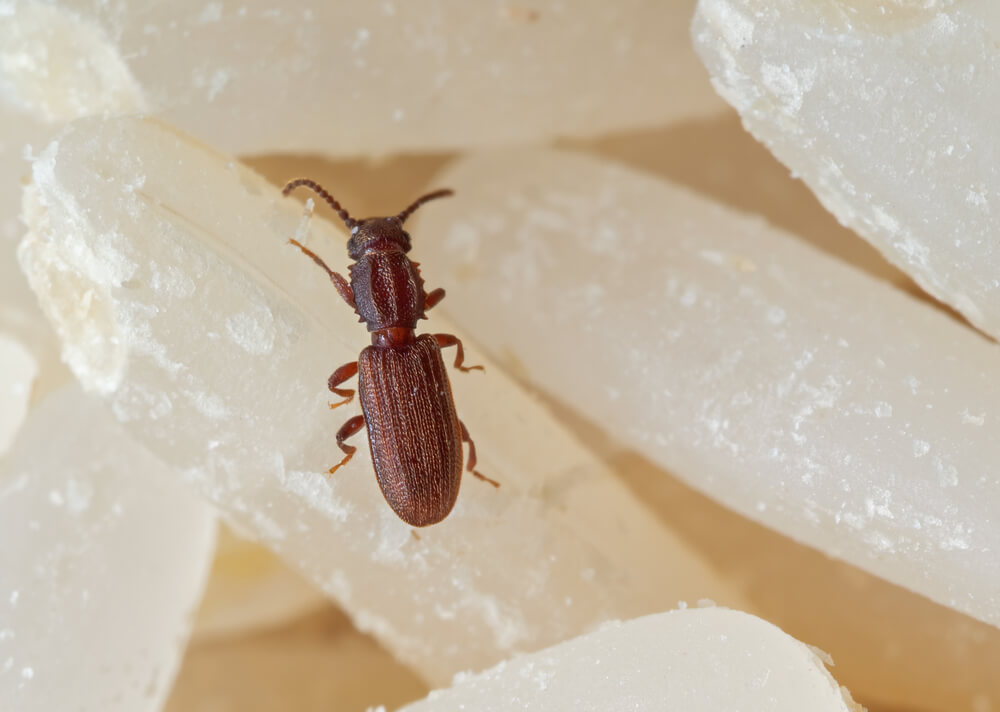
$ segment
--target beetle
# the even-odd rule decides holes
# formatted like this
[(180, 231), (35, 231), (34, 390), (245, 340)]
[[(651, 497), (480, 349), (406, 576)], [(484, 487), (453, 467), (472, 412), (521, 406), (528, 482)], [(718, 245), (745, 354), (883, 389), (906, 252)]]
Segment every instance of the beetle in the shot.
[(351, 402), (356, 390), (340, 387), (357, 374), (362, 414), (348, 419), (337, 433), (336, 440), (345, 457), (329, 470), (331, 474), (352, 459), (357, 449), (345, 441), (366, 426), (377, 482), (388, 504), (403, 521), (418, 528), (443, 521), (456, 503), (462, 472), (462, 442), (468, 443), (467, 471), (498, 488), (500, 484), (476, 471), (476, 448), (466, 427), (458, 417), (441, 349), (456, 346), (455, 367), (464, 372), (483, 370), (482, 366), (465, 366), (463, 343), (453, 334), (416, 334), (417, 321), (446, 296), (443, 287), (426, 293), (418, 264), (406, 257), (411, 248), (411, 236), (402, 228), (407, 218), (425, 202), (453, 195), (447, 188), (423, 195), (397, 215), (356, 220), (319, 183), (305, 177), (289, 181), (282, 190), (284, 196), (299, 186), (309, 188), (326, 201), (349, 229), (348, 254), (354, 263), (349, 266), (350, 281), (328, 267), (322, 258), (293, 238), (289, 241), (326, 271), (342, 299), (356, 312), (371, 334), (371, 344), (361, 352), (359, 358), (336, 369), (328, 379), (328, 389), (344, 400), (329, 405), (332, 409)]

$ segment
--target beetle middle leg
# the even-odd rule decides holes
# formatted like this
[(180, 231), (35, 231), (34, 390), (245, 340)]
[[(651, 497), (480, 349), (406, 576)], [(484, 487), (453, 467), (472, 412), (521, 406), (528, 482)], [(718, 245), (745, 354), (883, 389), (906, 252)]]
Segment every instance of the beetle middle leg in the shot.
[(329, 404), (330, 409), (334, 409), (342, 405), (349, 403), (353, 400), (355, 393), (355, 389), (342, 389), (337, 387), (358, 373), (358, 362), (356, 361), (344, 365), (336, 369), (331, 375), (328, 380), (328, 389), (345, 400)]
[(424, 311), (428, 311), (442, 300), (446, 295), (445, 288), (436, 288), (425, 295)]
[(355, 446), (345, 444), (345, 440), (356, 434), (365, 424), (365, 419), (363, 415), (359, 415), (351, 418), (339, 429), (336, 436), (337, 446), (346, 454), (341, 462), (329, 469), (329, 475), (333, 473), (352, 459), (357, 449)]
[(480, 473), (474, 469), (477, 462), (477, 459), (475, 446), (467, 429), (463, 422), (459, 420), (462, 440), (468, 444), (469, 450), (467, 461), (467, 470), (480, 480), (490, 483), (495, 487), (499, 488), (500, 484), (496, 481)]
[(439, 347), (444, 348), (454, 346), (458, 347), (454, 366), (463, 372), (467, 372), (473, 370), (485, 370), (482, 365), (478, 365), (467, 367), (462, 365), (464, 362), (464, 351), (462, 343), (456, 336), (449, 334), (435, 334), (434, 337)]

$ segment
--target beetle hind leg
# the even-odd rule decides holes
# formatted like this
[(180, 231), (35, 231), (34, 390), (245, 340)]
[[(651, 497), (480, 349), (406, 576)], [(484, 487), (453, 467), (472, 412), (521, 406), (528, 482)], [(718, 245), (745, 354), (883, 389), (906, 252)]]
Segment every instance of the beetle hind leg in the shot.
[(353, 400), (355, 393), (355, 389), (343, 389), (338, 386), (356, 375), (358, 371), (358, 362), (355, 361), (344, 365), (335, 370), (328, 379), (328, 384), (329, 390), (345, 399), (340, 402), (328, 404), (331, 410), (345, 404), (349, 403)]
[(467, 461), (467, 470), (477, 478), (492, 485), (498, 489), (500, 486), (499, 482), (487, 477), (474, 469), (477, 462), (477, 459), (475, 446), (465, 425), (459, 420), (461, 432), (462, 440), (468, 444), (469, 450)]
[(328, 473), (332, 475), (341, 467), (351, 460), (358, 449), (354, 446), (346, 444), (345, 440), (356, 434), (365, 424), (365, 419), (363, 415), (359, 415), (351, 418), (339, 429), (336, 436), (337, 446), (346, 454), (341, 462), (329, 469)]

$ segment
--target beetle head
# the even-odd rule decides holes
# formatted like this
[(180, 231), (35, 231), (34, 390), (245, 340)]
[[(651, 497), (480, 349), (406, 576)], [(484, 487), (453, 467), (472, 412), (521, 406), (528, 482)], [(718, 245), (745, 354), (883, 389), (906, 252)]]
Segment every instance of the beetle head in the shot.
[(348, 254), (352, 259), (357, 260), (367, 251), (372, 249), (383, 250), (398, 249), (405, 253), (411, 249), (411, 237), (403, 228), (402, 223), (398, 216), (369, 218), (358, 221), (351, 229), (351, 236), (348, 242)]

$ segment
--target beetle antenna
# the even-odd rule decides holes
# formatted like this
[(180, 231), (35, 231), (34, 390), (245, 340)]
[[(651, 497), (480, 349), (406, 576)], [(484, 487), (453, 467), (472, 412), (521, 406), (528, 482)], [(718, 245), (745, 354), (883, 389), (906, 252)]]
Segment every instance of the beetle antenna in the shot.
[(418, 208), (425, 203), (432, 200), (440, 198), (454, 195), (454, 191), (450, 189), (442, 189), (427, 194), (419, 198), (415, 201), (402, 212), (395, 217), (402, 223)]
[[(349, 229), (352, 229), (359, 223), (350, 216), (346, 209), (342, 208), (338, 201), (331, 195), (319, 183), (307, 178), (298, 178), (287, 183), (282, 190), (282, 194), (286, 196), (294, 189), (301, 186), (307, 187), (315, 192), (329, 204)], [(415, 208), (417, 204), (411, 207)]]

